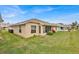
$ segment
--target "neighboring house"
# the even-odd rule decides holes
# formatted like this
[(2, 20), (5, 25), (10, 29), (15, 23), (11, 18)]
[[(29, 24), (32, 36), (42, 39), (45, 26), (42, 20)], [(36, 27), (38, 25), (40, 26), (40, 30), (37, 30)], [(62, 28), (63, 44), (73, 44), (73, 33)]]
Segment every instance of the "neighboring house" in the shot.
[(78, 25), (78, 31), (79, 29), (79, 23)]
[(79, 25), (78, 23), (77, 28), (79, 31)]
[(53, 32), (53, 30), (57, 31), (57, 24), (53, 23), (50, 25), (52, 25), (51, 29)]
[(55, 29), (57, 31), (68, 31), (67, 27), (68, 26), (61, 23), (57, 23), (59, 24), (52, 24), (52, 29)]
[(60, 23), (58, 23), (57, 26), (57, 31), (68, 31), (67, 26), (67, 25)]
[(11, 24), (2, 22), (0, 24), (0, 30), (4, 29), (8, 30), (8, 26)]
[(72, 29), (72, 24), (68, 24), (67, 27), (68, 29)]
[(52, 30), (51, 29), (52, 25), (50, 23), (46, 22), (36, 19), (31, 19), (26, 21), (18, 23), (17, 23), (13, 25), (10, 26), (13, 30), (14, 33), (26, 38), (34, 35), (44, 35), (48, 32)]

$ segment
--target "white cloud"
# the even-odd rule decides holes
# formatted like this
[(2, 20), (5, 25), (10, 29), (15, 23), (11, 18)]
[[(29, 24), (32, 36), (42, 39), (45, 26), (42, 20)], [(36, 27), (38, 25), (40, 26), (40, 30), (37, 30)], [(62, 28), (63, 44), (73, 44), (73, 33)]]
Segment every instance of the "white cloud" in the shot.
[(27, 11), (24, 11), (19, 8), (19, 6), (11, 5), (13, 6), (5, 6), (1, 7), (1, 10), (0, 11), (1, 11), (3, 16), (7, 18), (8, 17), (9, 18), (21, 15), (22, 14), (27, 13)]
[[(53, 21), (56, 23), (62, 23), (69, 24), (75, 21), (78, 21), (79, 24), (79, 13), (74, 13), (72, 14), (62, 15), (58, 15), (56, 18), (55, 17)], [(52, 19), (53, 19), (53, 18), (52, 17)]]
[(35, 8), (31, 11), (34, 13), (39, 13), (48, 12), (54, 10), (54, 8), (50, 7), (46, 7), (48, 8)]
[(2, 14), (3, 18), (5, 22), (14, 23), (15, 23), (23, 19), (24, 19), (24, 15), (29, 11), (25, 10), (27, 11), (22, 10), (19, 6), (13, 5), (6, 6), (8, 5), (4, 6), (6, 5), (2, 6), (0, 6), (0, 11)]

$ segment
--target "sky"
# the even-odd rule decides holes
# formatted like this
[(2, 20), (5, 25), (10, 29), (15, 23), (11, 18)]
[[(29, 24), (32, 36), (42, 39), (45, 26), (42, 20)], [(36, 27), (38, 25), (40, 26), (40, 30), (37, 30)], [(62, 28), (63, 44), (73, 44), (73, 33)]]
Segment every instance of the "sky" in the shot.
[(4, 22), (13, 24), (16, 23), (27, 20), (34, 18), (48, 22), (53, 23), (59, 23), (70, 24), (75, 21), (77, 21), (79, 24), (79, 5), (0, 5), (0, 12), (4, 21)]

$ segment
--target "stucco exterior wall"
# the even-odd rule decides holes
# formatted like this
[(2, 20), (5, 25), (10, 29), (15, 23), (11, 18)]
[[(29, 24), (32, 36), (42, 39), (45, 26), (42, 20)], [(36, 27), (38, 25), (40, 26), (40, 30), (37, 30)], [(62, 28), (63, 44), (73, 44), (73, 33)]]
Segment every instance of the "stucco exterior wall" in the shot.
[(25, 25), (21, 25), (21, 34), (19, 31), (19, 26), (14, 26), (12, 27), (14, 32), (14, 34), (21, 35), (19, 36), (25, 37), (26, 35), (26, 30), (25, 32), (26, 28), (25, 30)]
[[(45, 35), (47, 33), (43, 33), (43, 26), (39, 24), (33, 23), (28, 23), (24, 25), (19, 25), (21, 26), (21, 30), (22, 32), (20, 34), (19, 30), (19, 26), (13, 26), (14, 33), (26, 38), (29, 37), (33, 36), (34, 35)], [(36, 33), (31, 33), (31, 25), (35, 25), (36, 27)], [(41, 33), (39, 33), (39, 26), (41, 26)]]
[[(26, 23), (26, 34), (27, 32), (26, 36), (31, 37), (29, 36), (38, 35), (45, 35), (45, 33), (43, 33), (43, 26), (39, 24), (32, 23), (28, 23), (27, 25)], [(31, 25), (35, 25), (36, 27), (36, 33), (31, 33)], [(39, 26), (41, 26), (41, 33), (39, 33)]]

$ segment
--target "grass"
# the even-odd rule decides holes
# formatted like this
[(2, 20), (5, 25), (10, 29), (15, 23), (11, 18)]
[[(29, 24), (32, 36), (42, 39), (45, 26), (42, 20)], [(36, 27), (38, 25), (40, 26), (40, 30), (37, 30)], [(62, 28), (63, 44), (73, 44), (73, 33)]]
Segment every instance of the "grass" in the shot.
[(58, 32), (50, 36), (49, 35), (43, 36), (37, 36), (31, 37), (26, 39), (21, 37), (14, 34), (9, 33), (6, 31), (0, 31), (0, 37), (3, 39), (0, 39), (0, 53), (5, 54), (3, 53), (7, 54), (11, 53), (9, 54), (16, 54), (14, 53), (19, 54), (19, 53), (22, 54), (26, 54), (24, 53), (31, 54), (78, 54), (79, 52), (79, 31), (69, 32)]

